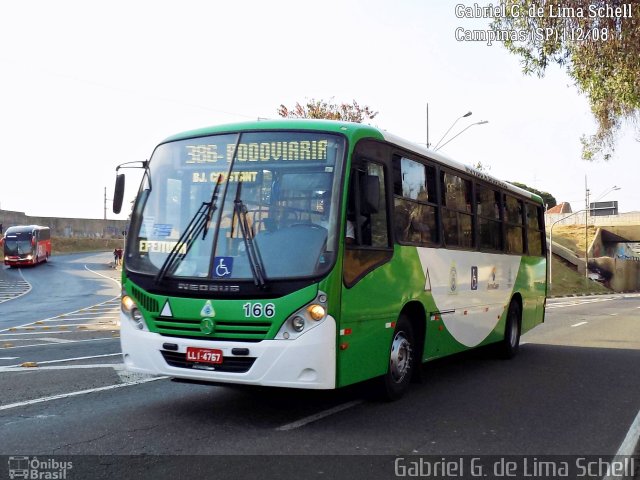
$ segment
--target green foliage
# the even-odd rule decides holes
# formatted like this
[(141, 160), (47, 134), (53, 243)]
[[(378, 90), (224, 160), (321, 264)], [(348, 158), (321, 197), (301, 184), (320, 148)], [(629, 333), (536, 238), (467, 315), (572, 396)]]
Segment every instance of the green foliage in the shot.
[[(566, 69), (579, 91), (587, 96), (598, 127), (594, 134), (581, 136), (584, 160), (610, 159), (615, 149), (616, 136), (625, 120), (634, 125), (639, 133), (640, 104), (640, 5), (637, 1), (625, 3), (632, 9), (632, 18), (618, 18), (614, 15), (590, 15), (595, 9), (622, 6), (625, 2), (612, 2), (608, 0), (594, 0), (587, 2), (580, 0), (565, 0), (561, 2), (551, 2), (532, 0), (501, 0), (501, 4), (506, 6), (507, 16), (495, 18), (491, 25), (494, 31), (528, 32), (527, 34), (505, 40), (504, 45), (510, 52), (520, 57), (524, 73), (542, 77), (547, 67), (555, 63)], [(542, 16), (530, 16), (532, 9), (542, 9)], [(514, 17), (512, 8), (520, 14)], [(536, 36), (536, 31), (546, 34)]]
[(547, 192), (541, 191), (534, 188), (530, 187), (525, 184), (517, 182), (508, 182), (511, 184), (518, 187), (528, 191), (534, 193), (542, 198), (547, 208), (551, 208), (557, 205), (557, 201), (553, 195)]
[(354, 99), (352, 103), (333, 103), (333, 96), (329, 101), (312, 99), (307, 101), (305, 105), (301, 105), (298, 101), (293, 108), (289, 108), (282, 104), (278, 109), (278, 113), (281, 117), (288, 118), (301, 118), (338, 120), (361, 123), (365, 120), (372, 119), (379, 113), (374, 111), (368, 106), (360, 106)]

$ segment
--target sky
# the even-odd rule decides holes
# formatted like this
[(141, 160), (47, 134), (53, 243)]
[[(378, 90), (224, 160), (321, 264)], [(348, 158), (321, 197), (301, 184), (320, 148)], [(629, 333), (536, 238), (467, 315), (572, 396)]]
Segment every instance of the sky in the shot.
[[(585, 178), (592, 200), (618, 200), (620, 212), (639, 211), (640, 143), (631, 126), (623, 129), (614, 158), (608, 162), (586, 162), (581, 159), (580, 135), (596, 132), (587, 100), (559, 67), (551, 67), (543, 79), (522, 75), (519, 59), (498, 43), (457, 41), (456, 28), (488, 29), (489, 19), (457, 18), (455, 7), (457, 0), (326, 0), (322, 2), (237, 0), (230, 2), (190, 0), (150, 0), (97, 2), (36, 0), (4, 3), (0, 25), (0, 209), (24, 212), (32, 216), (104, 218), (105, 192), (108, 199), (107, 218), (126, 218), (126, 208), (120, 216), (110, 212), (117, 164), (148, 159), (157, 143), (176, 133), (200, 127), (261, 118), (277, 118), (277, 108), (314, 98), (350, 102), (354, 100), (379, 112), (371, 124), (412, 141), (426, 143), (426, 109), (429, 104), (429, 142), (435, 144), (455, 121), (448, 139), (475, 122), (489, 122), (471, 126), (439, 151), (470, 166), (482, 162), (496, 178), (524, 183), (572, 204), (574, 211), (585, 207)], [(140, 179), (135, 171), (128, 170), (125, 203), (133, 199)], [(473, 116), (456, 121), (469, 110)]]

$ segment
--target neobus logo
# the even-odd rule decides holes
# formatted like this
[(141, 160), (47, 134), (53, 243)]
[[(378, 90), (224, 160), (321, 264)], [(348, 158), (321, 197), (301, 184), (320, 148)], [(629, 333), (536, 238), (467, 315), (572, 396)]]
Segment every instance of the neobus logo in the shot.
[(204, 284), (183, 283), (179, 282), (178, 285), (178, 290), (182, 290), (194, 292), (202, 292), (225, 293), (235, 293), (240, 292), (240, 287), (237, 285)]

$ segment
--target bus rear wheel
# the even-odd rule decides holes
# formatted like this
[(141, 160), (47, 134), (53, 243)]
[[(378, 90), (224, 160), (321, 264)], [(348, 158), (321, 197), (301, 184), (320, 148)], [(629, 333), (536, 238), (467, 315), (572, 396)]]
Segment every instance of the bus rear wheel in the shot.
[(382, 379), (383, 387), (382, 391), (383, 395), (386, 400), (395, 400), (400, 398), (406, 391), (411, 383), (412, 371), (414, 364), (414, 354), (415, 344), (413, 330), (409, 321), (404, 317), (400, 317), (395, 328), (390, 348), (389, 361), (387, 372)]
[(521, 319), (522, 313), (520, 303), (514, 299), (510, 303), (507, 315), (504, 338), (499, 345), (499, 354), (501, 358), (508, 359), (512, 358), (517, 354), (519, 350), (521, 331)]

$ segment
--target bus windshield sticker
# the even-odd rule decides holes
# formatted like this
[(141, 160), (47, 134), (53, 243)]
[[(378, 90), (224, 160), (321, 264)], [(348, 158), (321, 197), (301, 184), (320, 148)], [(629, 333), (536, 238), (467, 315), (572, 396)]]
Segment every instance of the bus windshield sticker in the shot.
[(154, 224), (153, 227), (153, 236), (156, 237), (168, 237), (171, 235), (172, 229), (172, 225), (170, 224)]
[[(152, 252), (161, 253), (170, 253), (178, 242), (166, 241), (154, 241), (140, 240), (139, 243), (139, 252), (142, 253)], [(186, 244), (183, 243), (178, 253), (185, 254), (187, 253), (186, 248)]]
[(214, 258), (214, 269), (213, 276), (219, 278), (223, 278), (228, 277), (232, 275), (233, 267), (233, 257), (227, 257), (219, 256)]

